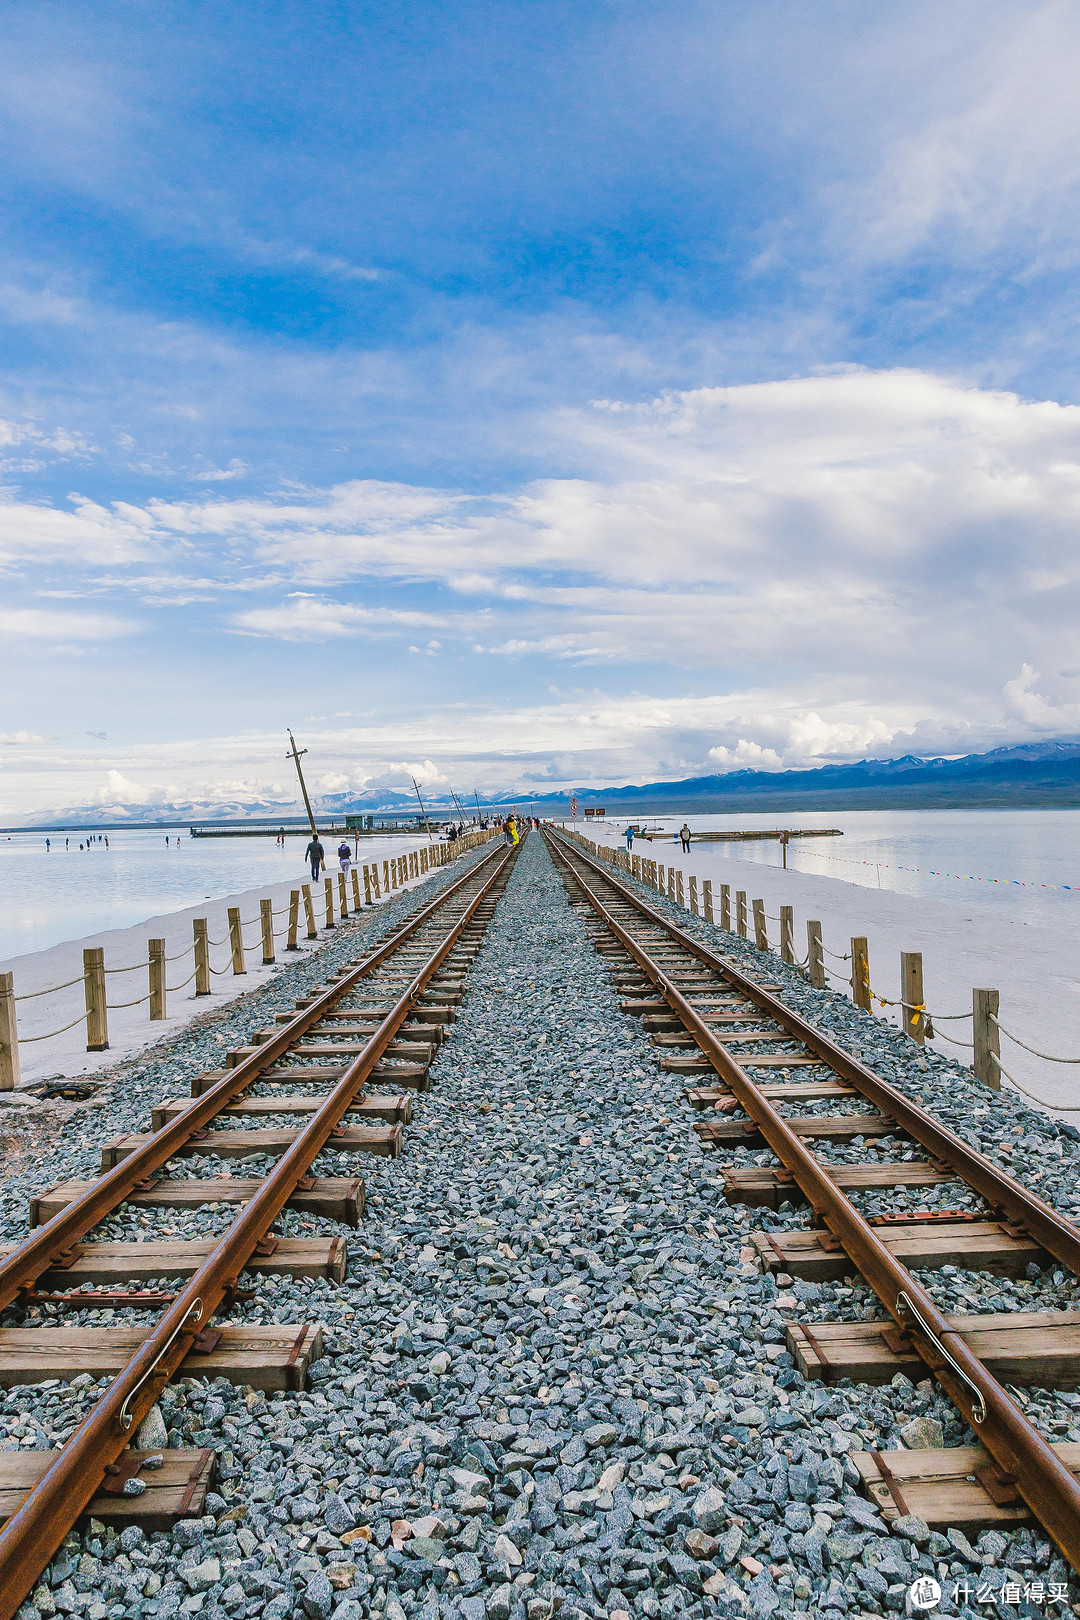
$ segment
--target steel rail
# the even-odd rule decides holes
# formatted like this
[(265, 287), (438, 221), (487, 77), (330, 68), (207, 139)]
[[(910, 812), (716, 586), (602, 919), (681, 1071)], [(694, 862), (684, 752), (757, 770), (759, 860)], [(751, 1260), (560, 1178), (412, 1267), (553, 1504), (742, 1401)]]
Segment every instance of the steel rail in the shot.
[(390, 957), (500, 852), (491, 851), (400, 928), (385, 942), (276, 1031), (273, 1036), (192, 1102), (191, 1106), (91, 1185), (89, 1189), (42, 1226), (36, 1229), (0, 1265), (0, 1311), (11, 1304), (93, 1227), (182, 1148), (194, 1132), (204, 1127), (229, 1103), (241, 1095), (363, 979)]
[(645, 916), (709, 968), (722, 976), (844, 1079), (896, 1123), (934, 1158), (948, 1164), (995, 1209), (1017, 1224), (1066, 1267), (1080, 1276), (1080, 1228), (1006, 1173), (926, 1111), (745, 974), (733, 962), (692, 937), (620, 881), (604, 865), (567, 842), (575, 857), (587, 863)]
[[(221, 1305), (235, 1295), (244, 1265), (295, 1189), (427, 987), (516, 853), (512, 850), (496, 850), (437, 900), (443, 905), (492, 858), (495, 865), (322, 1104), (197, 1271), (156, 1323), (153, 1330), (0, 1533), (0, 1617), (11, 1620), (71, 1527), (99, 1489), (107, 1469), (128, 1446), (132, 1429), (147, 1413), (190, 1350), (191, 1343)], [(357, 979), (359, 969), (344, 980), (346, 990)], [(382, 946), (376, 956), (385, 961), (390, 949)], [(398, 944), (416, 928), (395, 935)], [(430, 917), (436, 904), (420, 915)]]
[[(1026, 1504), (1075, 1569), (1080, 1573), (1080, 1484), (999, 1383), (971, 1351), (923, 1287), (901, 1265), (807, 1147), (765, 1097), (691, 1003), (575, 867), (561, 842), (546, 834), (597, 915), (661, 993), (757, 1125), (763, 1137), (832, 1232), (964, 1416), (1004, 1474), (1013, 1479)], [(570, 845), (574, 859), (601, 876), (617, 894), (682, 945), (691, 943), (685, 934), (587, 856)], [(773, 1002), (773, 998), (710, 952), (694, 951), (722, 976)]]

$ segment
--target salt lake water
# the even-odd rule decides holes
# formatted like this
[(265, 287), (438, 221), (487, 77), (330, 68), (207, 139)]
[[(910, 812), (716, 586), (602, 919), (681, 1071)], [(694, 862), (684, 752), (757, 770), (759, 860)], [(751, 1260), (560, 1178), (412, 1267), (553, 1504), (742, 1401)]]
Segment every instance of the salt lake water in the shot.
[[(287, 833), (284, 848), (276, 845), (274, 837), (191, 838), (186, 828), (167, 830), (110, 829), (107, 841), (88, 843), (86, 834), (14, 833), (0, 836), (0, 961), (110, 929), (128, 927), (156, 916), (266, 884), (305, 881), (309, 875), (303, 856), (309, 832)], [(360, 861), (385, 858), (416, 841), (404, 834), (401, 840), (385, 836), (360, 840)], [(331, 870), (336, 870), (336, 840), (324, 839)]]
[[(794, 840), (788, 845), (787, 869), (908, 895), (994, 908), (1035, 921), (1061, 926), (1080, 919), (1080, 809), (937, 810), (741, 814), (640, 817), (608, 815), (608, 826), (620, 829), (631, 819), (675, 832), (686, 820), (692, 831), (748, 830), (780, 828), (838, 828), (842, 837)], [(777, 841), (746, 843), (722, 843), (704, 845), (727, 859), (776, 867), (782, 864), (782, 849)], [(659, 838), (648, 852), (661, 861)]]
[[(788, 869), (915, 897), (952, 900), (1067, 929), (1080, 921), (1080, 810), (932, 810), (737, 814), (651, 817), (645, 822), (675, 831), (686, 818), (693, 830), (837, 827), (843, 837), (792, 841), (788, 849)], [(264, 884), (303, 880), (307, 832), (288, 833), (283, 849), (270, 837), (192, 839), (185, 828), (168, 830), (110, 829), (108, 848), (77, 834), (52, 835), (48, 853), (43, 833), (15, 833), (0, 838), (0, 960), (146, 919)], [(705, 845), (726, 859), (779, 868), (782, 854), (777, 842)], [(361, 859), (387, 856), (399, 842), (382, 837), (360, 841)], [(608, 816), (609, 831), (623, 826), (628, 817)], [(650, 850), (661, 860), (659, 840)]]

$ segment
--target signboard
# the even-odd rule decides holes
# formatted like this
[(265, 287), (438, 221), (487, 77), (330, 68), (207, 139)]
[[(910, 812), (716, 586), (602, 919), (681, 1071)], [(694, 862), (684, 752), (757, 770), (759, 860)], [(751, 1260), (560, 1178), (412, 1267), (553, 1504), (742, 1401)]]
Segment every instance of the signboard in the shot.
[(606, 808), (602, 807), (598, 807), (594, 808), (586, 807), (584, 811), (585, 818), (606, 818)]

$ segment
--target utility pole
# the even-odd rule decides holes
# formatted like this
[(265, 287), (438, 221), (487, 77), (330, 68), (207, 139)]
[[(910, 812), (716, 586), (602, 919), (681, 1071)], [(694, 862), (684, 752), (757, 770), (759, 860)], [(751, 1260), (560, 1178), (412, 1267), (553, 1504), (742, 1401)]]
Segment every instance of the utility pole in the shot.
[(318, 833), (300, 761), (307, 750), (298, 750), (291, 729), (288, 732), (292, 750), (286, 754), (286, 758), (292, 758), (295, 765), (313, 839), (318, 839)]
[(419, 787), (415, 779), (411, 779), (420, 806), (425, 828), (428, 834), (430, 843), (432, 839), (432, 834), (428, 821), (425, 808), (421, 799)]
[(450, 791), (461, 821), (463, 826), (467, 823), (467, 819), (454, 791), (451, 785)]
[(474, 798), (477, 808), (477, 824), (479, 827), (483, 819), (477, 790), (474, 787)]

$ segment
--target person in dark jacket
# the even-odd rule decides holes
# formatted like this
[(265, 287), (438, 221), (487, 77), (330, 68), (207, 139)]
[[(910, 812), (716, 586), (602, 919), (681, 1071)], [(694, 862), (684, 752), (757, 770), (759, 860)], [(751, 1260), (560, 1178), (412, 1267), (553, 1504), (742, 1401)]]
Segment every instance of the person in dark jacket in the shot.
[(305, 851), (305, 857), (310, 863), (312, 881), (317, 881), (325, 864), (325, 849), (315, 832)]

